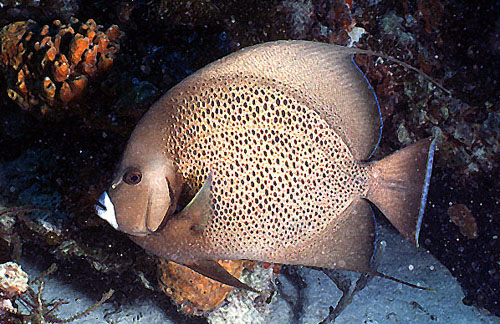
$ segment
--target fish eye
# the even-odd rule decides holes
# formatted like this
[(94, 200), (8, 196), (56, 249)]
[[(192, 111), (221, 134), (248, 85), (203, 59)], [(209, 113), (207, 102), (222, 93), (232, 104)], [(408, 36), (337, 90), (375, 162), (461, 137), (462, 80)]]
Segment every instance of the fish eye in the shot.
[(139, 184), (142, 178), (142, 173), (137, 169), (131, 169), (133, 170), (128, 170), (123, 176), (123, 181), (128, 184), (131, 185), (135, 185)]

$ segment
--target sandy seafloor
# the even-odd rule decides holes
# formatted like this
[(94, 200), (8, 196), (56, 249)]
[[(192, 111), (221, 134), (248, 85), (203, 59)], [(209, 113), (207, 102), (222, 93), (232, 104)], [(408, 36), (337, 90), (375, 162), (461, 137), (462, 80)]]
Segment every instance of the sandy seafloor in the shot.
[[(381, 278), (375, 278), (361, 291), (355, 296), (352, 303), (341, 314), (334, 323), (364, 323), (368, 324), (389, 323), (500, 323), (500, 319), (462, 303), (463, 294), (459, 285), (446, 268), (439, 263), (435, 258), (424, 250), (415, 248), (391, 229), (379, 228), (378, 244), (384, 247), (379, 259), (379, 271), (413, 283), (433, 288), (437, 292), (432, 292), (415, 289)], [(329, 307), (336, 304), (341, 294), (332, 281), (319, 271), (300, 267), (300, 272), (306, 284), (303, 307), (299, 320), (294, 319), (292, 310), (287, 301), (278, 295), (274, 296), (272, 302), (264, 308), (255, 309), (254, 304), (246, 292), (237, 292), (230, 296), (231, 304), (222, 306), (208, 318), (210, 323), (318, 323), (327, 316)], [(189, 323), (190, 319), (181, 322), (170, 319), (154, 301), (146, 296), (140, 299), (130, 300), (123, 296), (120, 304), (106, 303), (86, 317), (73, 323)], [(77, 289), (67, 280), (59, 280), (54, 274), (47, 280), (44, 295), (45, 299), (63, 298), (71, 303), (61, 307), (59, 314), (60, 318), (66, 318), (91, 306), (96, 300), (89, 298), (81, 288)], [(41, 272), (33, 261), (24, 259), (21, 264), (32, 278)], [(290, 296), (294, 295), (296, 291), (284, 276), (280, 274), (281, 292)], [(251, 281), (254, 286), (259, 284)]]

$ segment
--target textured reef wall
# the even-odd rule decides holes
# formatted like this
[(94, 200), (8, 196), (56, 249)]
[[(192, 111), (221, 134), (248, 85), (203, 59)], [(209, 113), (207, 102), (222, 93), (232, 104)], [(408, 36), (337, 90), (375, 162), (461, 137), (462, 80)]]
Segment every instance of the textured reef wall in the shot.
[(0, 233), (19, 233), (16, 239), (0, 234), (2, 262), (9, 261), (22, 244), (24, 253), (45, 253), (72, 271), (86, 271), (96, 278), (105, 278), (107, 283), (124, 285), (120, 276), (156, 285), (155, 260), (94, 216), (93, 206), (98, 194), (106, 187), (132, 128), (154, 100), (193, 71), (216, 59), (245, 46), (276, 39), (306, 39), (360, 47), (382, 52), (402, 60), (428, 74), (450, 92), (443, 91), (417, 73), (407, 71), (402, 66), (377, 57), (356, 56), (356, 61), (372, 84), (380, 101), (384, 123), (383, 137), (375, 159), (429, 135), (438, 136), (439, 144), (420, 243), (438, 258), (460, 282), (466, 294), (463, 303), (480, 307), (500, 316), (500, 183), (497, 179), (500, 160), (500, 59), (500, 7), (488, 1), (412, 0), (398, 1), (339, 0), (267, 1), (141, 1), (63, 1), (45, 2), (36, 1), (3, 1), (0, 7), (1, 76), (0, 84), (0, 201), (7, 206), (35, 206), (38, 212), (1, 223)]
[(52, 109), (62, 106), (82, 96), (87, 86), (89, 77), (93, 77), (106, 71), (113, 63), (114, 56), (119, 49), (119, 39), (120, 33), (118, 28), (115, 24), (103, 32), (94, 20), (90, 19), (85, 23), (81, 23), (75, 17), (66, 25), (55, 19), (51, 25), (45, 25), (41, 26), (32, 20), (15, 22), (3, 27), (0, 33), (2, 59), (1, 66), (7, 82), (7, 95), (24, 109), (33, 111), (36, 106), (36, 112), (43, 115), (50, 113)]

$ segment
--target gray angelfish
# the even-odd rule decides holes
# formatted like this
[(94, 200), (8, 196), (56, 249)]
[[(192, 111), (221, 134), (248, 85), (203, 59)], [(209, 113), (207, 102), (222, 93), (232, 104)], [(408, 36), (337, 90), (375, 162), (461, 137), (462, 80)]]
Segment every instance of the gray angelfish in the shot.
[[(115, 228), (127, 234), (138, 244), (158, 256), (187, 266), (221, 282), (246, 288), (233, 280), (213, 260), (244, 259), (373, 273), (370, 263), (374, 248), (375, 224), (369, 200), (376, 205), (404, 237), (413, 242), (417, 242), (425, 206), (435, 144), (434, 139), (424, 139), (379, 161), (367, 162), (380, 140), (381, 118), (373, 91), (351, 59), (352, 50), (333, 45), (306, 41), (277, 41), (246, 48), (221, 59), (194, 73), (169, 91), (151, 107), (134, 130), (110, 188), (101, 197), (97, 213)], [(181, 212), (175, 211), (191, 200)]]

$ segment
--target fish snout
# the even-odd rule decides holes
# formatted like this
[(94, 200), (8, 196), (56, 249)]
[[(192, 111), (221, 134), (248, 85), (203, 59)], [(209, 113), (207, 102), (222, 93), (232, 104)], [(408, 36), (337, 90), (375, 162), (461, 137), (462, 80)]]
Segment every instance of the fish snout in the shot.
[(127, 234), (135, 236), (144, 236), (151, 233), (147, 231), (127, 231), (119, 227), (116, 215), (115, 207), (111, 199), (106, 191), (99, 196), (97, 204), (94, 206), (98, 216), (109, 223), (113, 228)]
[(95, 209), (98, 216), (108, 222), (114, 229), (119, 230), (114, 206), (107, 192), (105, 191), (98, 199), (98, 204), (95, 205)]

